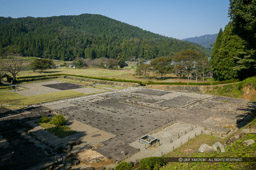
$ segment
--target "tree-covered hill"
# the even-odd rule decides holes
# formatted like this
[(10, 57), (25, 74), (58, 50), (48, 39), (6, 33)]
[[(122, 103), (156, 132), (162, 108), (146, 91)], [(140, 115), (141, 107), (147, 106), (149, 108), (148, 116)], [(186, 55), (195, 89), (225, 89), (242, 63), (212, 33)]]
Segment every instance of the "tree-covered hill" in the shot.
[(83, 14), (78, 16), (63, 16), (40, 18), (27, 17), (25, 18), (10, 18), (0, 17), (0, 55), (4, 55), (14, 53), (24, 56), (31, 56), (56, 59), (72, 60), (77, 57), (90, 58), (98, 58), (102, 57), (113, 58), (125, 58), (126, 60), (138, 57), (149, 59), (155, 58), (161, 56), (173, 56), (174, 53), (185, 49), (193, 49), (202, 51), (206, 50), (192, 43), (186, 42), (152, 33), (141, 29), (115, 20), (101, 15)]

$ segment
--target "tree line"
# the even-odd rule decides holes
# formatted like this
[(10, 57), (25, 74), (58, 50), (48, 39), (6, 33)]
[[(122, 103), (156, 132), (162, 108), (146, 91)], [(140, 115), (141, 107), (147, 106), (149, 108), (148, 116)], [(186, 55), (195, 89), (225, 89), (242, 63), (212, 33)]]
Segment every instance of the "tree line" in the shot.
[(173, 56), (175, 57), (159, 57), (151, 61), (151, 63), (143, 63), (139, 64), (136, 70), (137, 75), (141, 75), (145, 77), (147, 76), (149, 72), (153, 71), (159, 74), (161, 78), (166, 74), (171, 73), (175, 73), (177, 77), (183, 78), (199, 80), (201, 80), (205, 81), (205, 79), (210, 70), (210, 68), (208, 62), (208, 58), (202, 53), (198, 51), (192, 50), (183, 50), (179, 52), (178, 52)]
[(255, 76), (256, 74), (256, 15), (255, 11), (256, 7), (256, 0), (248, 0), (244, 1), (238, 0), (230, 0), (229, 15), (231, 20), (225, 28), (224, 31), (220, 29), (212, 52), (211, 59), (211, 64), (214, 75), (214, 80), (223, 80), (238, 79), (242, 80), (248, 77)]

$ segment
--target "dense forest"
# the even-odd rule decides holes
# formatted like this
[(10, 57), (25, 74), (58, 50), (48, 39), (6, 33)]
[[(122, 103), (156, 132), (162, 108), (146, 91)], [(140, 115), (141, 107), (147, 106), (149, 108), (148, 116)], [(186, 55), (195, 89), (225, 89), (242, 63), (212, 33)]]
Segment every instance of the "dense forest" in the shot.
[(256, 15), (255, 11), (256, 7), (256, 0), (249, 0), (245, 1), (237, 0), (230, 0), (229, 17), (230, 15), (231, 20), (224, 30), (224, 32), (221, 28), (217, 37), (216, 42), (213, 49), (211, 57), (211, 63), (214, 74), (215, 80), (221, 80), (238, 79), (242, 80), (248, 77), (255, 76), (256, 74)]
[(143, 30), (139, 28), (99, 15), (85, 14), (77, 16), (64, 16), (40, 18), (27, 17), (25, 18), (8, 18), (0, 17), (0, 56), (7, 55), (12, 53), (19, 54), (23, 56), (31, 56), (45, 58), (68, 60), (72, 60), (78, 57), (94, 59), (102, 57), (111, 58), (124, 58), (125, 60), (129, 60), (140, 57), (140, 58), (151, 59), (161, 56), (172, 56), (180, 50), (191, 49), (207, 53), (207, 50), (195, 44), (171, 38), (166, 37)]

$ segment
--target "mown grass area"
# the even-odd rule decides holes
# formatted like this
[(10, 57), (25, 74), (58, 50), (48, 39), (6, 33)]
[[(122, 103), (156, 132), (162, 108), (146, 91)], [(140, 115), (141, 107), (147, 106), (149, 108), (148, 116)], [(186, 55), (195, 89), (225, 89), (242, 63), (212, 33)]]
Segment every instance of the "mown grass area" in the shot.
[(65, 99), (70, 98), (78, 97), (86, 95), (83, 93), (78, 92), (71, 90), (64, 90), (66, 91), (61, 91), (44, 94), (32, 96), (23, 96), (15, 92), (11, 91), (0, 91), (0, 97), (1, 95), (0, 101), (0, 105), (9, 109), (17, 109), (30, 105), (43, 103), (48, 102)]
[[(211, 145), (217, 141), (224, 143), (228, 139), (219, 139), (215, 137), (211, 136), (203, 135), (193, 139), (181, 147), (164, 156), (171, 157), (192, 157), (205, 158), (209, 157), (214, 158), (220, 157), (225, 158), (233, 157), (238, 158), (244, 158), (248, 157), (255, 158), (256, 156), (256, 143), (249, 146), (242, 143), (250, 138), (256, 141), (256, 134), (244, 134), (242, 137), (233, 143), (226, 146), (225, 149), (226, 152), (222, 153), (218, 152), (206, 153), (198, 153), (197, 151), (201, 144), (205, 143)], [(181, 163), (175, 162), (171, 162), (161, 168), (161, 170), (182, 169), (244, 169), (244, 170), (256, 168), (256, 162), (220, 162), (216, 163), (212, 162), (211, 163), (201, 162), (186, 162)], [(256, 127), (256, 117), (255, 119), (244, 128), (251, 127)]]
[[(170, 74), (164, 75), (161, 79), (158, 74), (152, 73), (147, 77), (139, 76), (134, 76), (134, 69), (120, 69), (116, 70), (97, 68), (76, 69), (70, 68), (59, 68), (57, 69), (52, 69), (43, 71), (42, 73), (38, 72), (28, 71), (24, 71), (19, 73), (19, 77), (29, 76), (33, 76), (55, 74), (62, 74), (81, 75), (86, 76), (99, 78), (116, 79), (122, 79), (134, 81), (150, 82), (148, 81), (155, 82), (164, 82), (168, 83), (173, 82), (187, 82), (185, 83), (192, 82), (197, 82), (194, 80), (182, 79), (177, 77), (173, 74)], [(209, 82), (211, 81), (207, 81), (205, 82)], [(202, 84), (202, 81), (198, 81), (201, 82)]]
[(57, 126), (53, 124), (49, 123), (39, 123), (39, 125), (47, 130), (56, 136), (60, 138), (63, 138), (74, 134), (77, 133), (69, 128), (70, 127), (64, 126)]
[(118, 70), (114, 70), (98, 68), (90, 68), (82, 69), (64, 68), (57, 68), (59, 69), (54, 69), (46, 70), (41, 73), (40, 72), (26, 71), (20, 72), (19, 76), (35, 76), (39, 75), (58, 74), (67, 74), (80, 75), (96, 77), (115, 78), (124, 78), (133, 80), (135, 79), (137, 79), (133, 76), (134, 72), (132, 69), (124, 70), (126, 69)]
[(184, 79), (176, 79), (180, 81), (169, 81), (168, 78), (166, 80), (160, 79), (161, 80), (157, 79), (152, 81), (152, 79), (142, 79), (135, 77), (133, 77), (133, 79), (126, 78), (128, 77), (124, 75), (122, 75), (122, 78), (110, 77), (106, 76), (104, 77), (103, 78), (104, 74), (101, 74), (101, 76), (91, 76), (85, 75), (80, 72), (79, 74), (71, 74), (70, 72), (68, 73), (48, 74), (37, 75), (29, 76), (22, 76), (18, 77), (18, 81), (21, 82), (32, 81), (36, 80), (45, 79), (57, 78), (63, 76), (70, 76), (74, 77), (83, 78), (93, 79), (105, 81), (120, 82), (131, 83), (135, 83), (143, 86), (148, 85), (188, 85), (193, 86), (198, 85), (196, 86), (209, 85), (225, 84), (237, 82), (239, 81), (235, 79), (235, 80), (219, 81), (211, 82), (213, 81), (203, 82), (197, 82), (192, 80), (188, 81)]

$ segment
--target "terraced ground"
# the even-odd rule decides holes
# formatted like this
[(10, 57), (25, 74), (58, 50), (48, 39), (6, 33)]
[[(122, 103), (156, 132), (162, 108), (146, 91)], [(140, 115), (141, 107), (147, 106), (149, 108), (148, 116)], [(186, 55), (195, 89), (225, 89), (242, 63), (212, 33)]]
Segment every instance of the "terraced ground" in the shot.
[[(158, 90), (136, 87), (121, 88), (94, 84), (93, 86), (74, 81), (70, 82), (52, 80), (35, 83), (29, 83), (18, 89), (18, 91), (4, 91), (7, 93), (12, 93), (14, 98), (11, 102), (16, 103), (15, 95), (21, 96), (18, 101), (24, 98), (30, 98), (31, 103), (40, 105), (14, 111), (2, 110), (0, 116), (0, 125), (9, 127), (11, 131), (6, 131), (5, 127), (0, 132), (1, 148), (7, 152), (0, 159), (5, 161), (0, 165), (3, 168), (17, 169), (16, 164), (11, 165), (10, 161), (30, 159), (31, 155), (27, 156), (17, 147), (11, 147), (13, 142), (21, 143), (22, 146), (28, 143), (27, 147), (31, 147), (37, 154), (31, 164), (24, 164), (24, 166), (34, 167), (35, 166), (50, 166), (53, 162), (57, 162), (68, 168), (70, 164), (63, 163), (69, 153), (76, 153), (90, 149), (94, 150), (110, 160), (119, 161), (124, 159), (134, 161), (141, 158), (151, 156), (160, 156), (169, 152), (179, 147), (190, 139), (203, 133), (221, 136), (225, 136), (231, 133), (244, 124), (249, 117), (249, 113), (248, 100), (237, 99), (200, 94)], [(43, 115), (47, 115), (51, 116), (55, 114), (63, 114), (68, 121), (67, 126), (81, 133), (62, 139), (58, 139), (34, 123)], [(147, 134), (152, 135), (160, 139), (161, 145), (149, 149), (145, 149), (144, 145), (138, 142), (139, 138)], [(60, 98), (54, 94), (59, 93), (66, 93), (69, 91), (80, 94), (72, 96), (72, 95)], [(51, 96), (48, 103), (37, 102), (43, 95)], [(11, 137), (13, 135), (18, 136), (17, 140)], [(42, 158), (43, 165), (39, 163)], [(12, 125), (13, 121), (17, 126)], [(85, 163), (80, 166), (87, 166)]]

